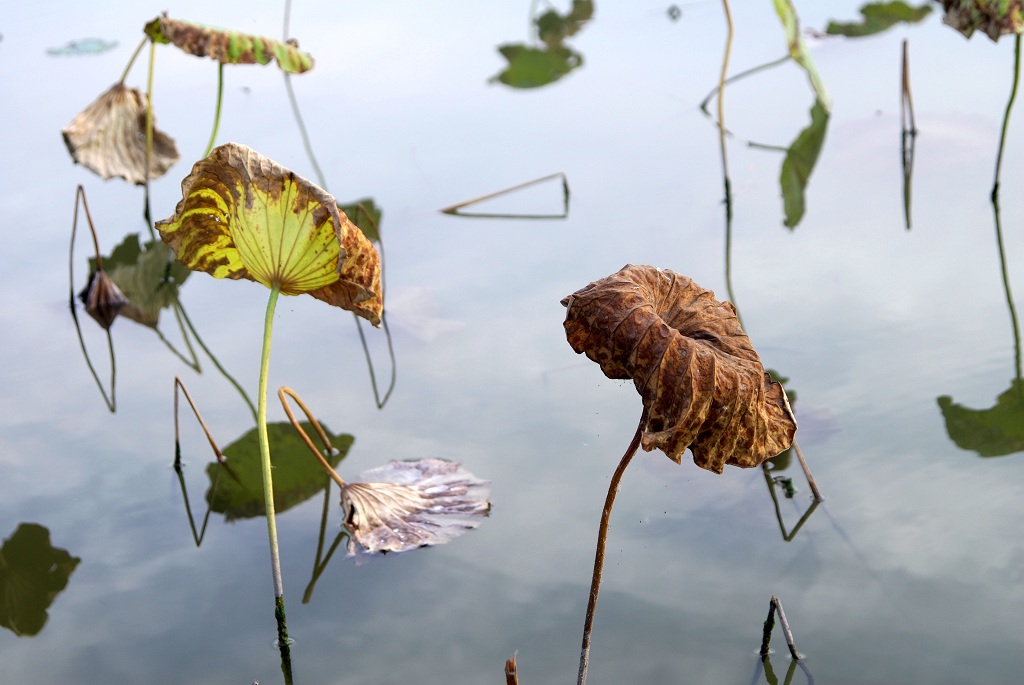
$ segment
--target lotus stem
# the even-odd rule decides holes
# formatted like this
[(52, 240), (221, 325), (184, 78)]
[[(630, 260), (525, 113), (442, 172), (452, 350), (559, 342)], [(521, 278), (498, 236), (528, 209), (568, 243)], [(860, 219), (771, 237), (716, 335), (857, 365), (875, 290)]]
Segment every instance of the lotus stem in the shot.
[(272, 480), (272, 469), (266, 418), (267, 408), (267, 386), (274, 312), (281, 287), (275, 283), (271, 288), (266, 312), (259, 383), (257, 415), (257, 422), (264, 490), (264, 496), (276, 607), (275, 615), (278, 621), (278, 635), (284, 656), (284, 646), (288, 639), (286, 625), (284, 621), (283, 582), (281, 573)]
[(148, 36), (144, 36), (133, 53), (121, 76), (120, 81), (123, 84), (127, 77), (130, 70), (138, 56), (149, 39)]
[(601, 517), (591, 586), (584, 627), (577, 685), (585, 685), (589, 662), (589, 658), (592, 630), (602, 575), (608, 528), (612, 509), (622, 476), (639, 447), (642, 433), (647, 423), (649, 414), (648, 409), (645, 407), (632, 440), (612, 476)]
[(146, 135), (144, 215), (151, 239), (155, 239), (150, 204), (150, 187), (149, 183), (150, 173), (150, 161), (152, 156), (153, 142), (153, 111), (152, 100), (155, 54), (156, 41), (150, 40), (150, 50), (148, 70), (146, 100)]
[(1002, 161), (1007, 135), (1009, 118), (1017, 94), (1020, 78), (1021, 54), (1021, 33), (1015, 35), (1014, 65), (1013, 82), (1010, 96), (1006, 108), (1002, 124), (1000, 139), (995, 170), (994, 185), (991, 194), (993, 203), (997, 203), (1000, 182)]
[(726, 144), (726, 132), (724, 116), (724, 89), (730, 56), (734, 30), (730, 7), (728, 0), (722, 0), (727, 26), (727, 36), (720, 77), (717, 98), (717, 109), (719, 133), (720, 150), (722, 161), (726, 211), (727, 219), (731, 219), (731, 188), (728, 167)]
[(290, 79), (290, 75), (285, 71), (284, 76), (285, 84), (291, 106), (305, 151), (311, 163), (314, 173), (321, 188), (327, 190), (326, 180), (314, 154), (308, 133), (303, 121)]
[(202, 158), (208, 157), (213, 148), (216, 138), (218, 132), (221, 115), (223, 95), (223, 84), (224, 62), (218, 62), (218, 80), (217, 97), (214, 122), (213, 127), (209, 141)]

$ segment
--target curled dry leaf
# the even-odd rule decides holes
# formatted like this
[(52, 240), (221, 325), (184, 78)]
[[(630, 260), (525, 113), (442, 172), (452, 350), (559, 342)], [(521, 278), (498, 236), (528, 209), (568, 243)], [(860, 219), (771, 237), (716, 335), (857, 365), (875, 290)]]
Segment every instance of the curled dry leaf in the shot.
[(276, 286), (286, 295), (306, 293), (335, 306), (347, 309), (379, 326), (382, 307), (380, 259), (376, 249), (338, 207), (335, 199), (317, 185), (243, 145), (229, 143), (214, 149), (210, 156), (196, 163), (190, 175), (182, 181), (182, 197), (173, 216), (155, 224), (164, 241), (170, 245), (180, 262), (192, 270), (204, 271), (218, 278), (250, 279), (271, 287)]
[(476, 478), (456, 462), (430, 458), (416, 461), (391, 461), (388, 465), (365, 472), (360, 476), (361, 482), (346, 483), (341, 490), (341, 502), (344, 514), (344, 525), (351, 535), (349, 552), (354, 554), (356, 542), (368, 552), (399, 552), (418, 547), (441, 544), (478, 527), (489, 511), (489, 483)]
[(87, 311), (105, 330), (109, 330), (123, 307), (129, 302), (122, 292), (104, 270), (98, 269), (93, 271), (86, 286), (79, 294), (79, 298), (84, 304)]
[(650, 266), (628, 265), (615, 274), (595, 282), (561, 301), (568, 309), (564, 325), (570, 346), (599, 364), (608, 378), (633, 380), (650, 415), (640, 440), (644, 450), (660, 449), (678, 464), (684, 451), (689, 447), (698, 466), (721, 474), (725, 463), (751, 468), (791, 447), (797, 426), (784, 389), (766, 373), (746, 334), (742, 331), (734, 307), (682, 275)]
[(1024, 30), (1024, 2), (1020, 0), (940, 0), (945, 12), (943, 22), (970, 38), (975, 30), (983, 31), (991, 40), (996, 41), (1003, 35), (1021, 34)]
[[(65, 143), (74, 160), (106, 179), (120, 177), (139, 185), (146, 184), (146, 97), (141, 91), (116, 83), (75, 117), (62, 132)], [(149, 179), (161, 177), (179, 158), (174, 139), (156, 129), (154, 119), (152, 154), (149, 161)]]
[(171, 43), (188, 54), (202, 57), (206, 56), (226, 64), (266, 64), (275, 59), (278, 65), (284, 72), (301, 73), (312, 69), (314, 61), (308, 53), (300, 51), (294, 41), (284, 42), (265, 37), (210, 27), (170, 18), (165, 15), (152, 20), (145, 27), (145, 32), (153, 41), (164, 44)]

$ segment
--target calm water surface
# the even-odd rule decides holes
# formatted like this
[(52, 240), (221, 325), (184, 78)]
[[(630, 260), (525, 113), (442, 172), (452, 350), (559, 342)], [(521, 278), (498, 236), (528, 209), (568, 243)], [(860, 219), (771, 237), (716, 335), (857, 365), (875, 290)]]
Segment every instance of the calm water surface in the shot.
[[(309, 298), (285, 298), (278, 307), (269, 387), (295, 387), (331, 429), (356, 439), (340, 471), (350, 477), (393, 458), (447, 457), (493, 483), (493, 514), (480, 529), (446, 546), (358, 562), (339, 549), (312, 584), (324, 506), (322, 492), (287, 510), (278, 520), (296, 683), (501, 683), (502, 662), (517, 649), (523, 685), (574, 679), (598, 519), (608, 480), (635, 427), (642, 405), (631, 384), (609, 380), (565, 343), (560, 298), (632, 261), (671, 268), (734, 300), (762, 358), (797, 393), (798, 439), (826, 499), (789, 542), (783, 538), (763, 471), (731, 469), (720, 476), (643, 453), (627, 471), (614, 514), (589, 676), (591, 683), (767, 683), (756, 656), (770, 596), (779, 596), (817, 683), (1019, 683), (1024, 677), (1024, 426), (1015, 336), (1006, 291), (1024, 293), (1024, 112), (1012, 118), (1003, 176), (1002, 235), (1008, 278), (1004, 281), (989, 190), (1013, 62), (1013, 41), (965, 40), (936, 17), (871, 38), (816, 42), (812, 52), (834, 102), (825, 144), (808, 186), (806, 214), (795, 229), (784, 228), (778, 178), (783, 155), (747, 143), (787, 147), (809, 123), (813, 94), (792, 62), (733, 84), (724, 94), (734, 208), (728, 284), (717, 128), (697, 107), (717, 81), (726, 34), (720, 5), (688, 4), (675, 22), (663, 6), (597, 2), (595, 19), (568, 41), (585, 64), (544, 89), (518, 90), (487, 81), (504, 67), (497, 45), (529, 41), (529, 1), (498, 3), (294, 3), (290, 30), (318, 62), (293, 84), (330, 190), (343, 201), (371, 196), (384, 211), (388, 313), (398, 362), (397, 388), (384, 410), (377, 410), (353, 317)], [(4, 14), (0, 47), (0, 221), (5, 229), (0, 382), (0, 527), (9, 569), (13, 541), (47, 539), (54, 549), (34, 577), (63, 568), (67, 586), (48, 589), (47, 616), (0, 631), (3, 682), (280, 683), (264, 519), (212, 516), (201, 547), (195, 546), (173, 469), (173, 377), (183, 377), (222, 447), (253, 428), (245, 403), (200, 351), (201, 374), (184, 365), (151, 330), (121, 318), (112, 329), (117, 358), (117, 413), (109, 413), (86, 367), (67, 308), (67, 250), (76, 184), (84, 184), (105, 254), (132, 233), (146, 237), (141, 190), (72, 165), (58, 131), (120, 75), (144, 24), (166, 6), (53, 4), (12, 6)], [(176, 137), (183, 159), (151, 188), (154, 217), (170, 216), (183, 178), (206, 145), (215, 104), (214, 64), (159, 46), (154, 97), (159, 126)], [(181, 290), (181, 301), (205, 344), (252, 395), (256, 391), (265, 288), (194, 274)], [(228, 67), (220, 141), (243, 142), (304, 175), (313, 175), (276, 68)], [(573, 191), (565, 220), (496, 220), (442, 216), (441, 207), (561, 170)], [(770, 2), (736, 2), (732, 74), (785, 55), (784, 37)], [(166, 7), (172, 16), (273, 36), (281, 34), (281, 6), (185, 1)], [(1009, 391), (1001, 423), (985, 439), (1018, 435), (1004, 456), (980, 457), (977, 436), (953, 440), (938, 399), (981, 411)], [(909, 230), (904, 225), (899, 98), (900, 50), (908, 38), (918, 135)], [(191, 418), (184, 435), (187, 492), (201, 517), (210, 453)], [(494, 211), (559, 212), (562, 191), (553, 183), (490, 205)], [(857, 17), (857, 3), (797, 2), (807, 28)], [(778, 497), (787, 532), (810, 505), (810, 491), (793, 459), (794, 498)], [(100, 56), (52, 57), (45, 50), (87, 36), (120, 42)], [(104, 378), (106, 337), (84, 316), (86, 346)], [(75, 291), (85, 285), (89, 239), (78, 234)], [(324, 547), (341, 531), (335, 490), (329, 496)], [(380, 376), (388, 376), (384, 334), (367, 333)], [(185, 349), (173, 313), (164, 310), (160, 329), (172, 345)], [(779, 634), (772, 663), (780, 679), (790, 665)], [(19, 602), (10, 580), (2, 600), (7, 613)], [(145, 64), (139, 63), (127, 82), (144, 88)]]

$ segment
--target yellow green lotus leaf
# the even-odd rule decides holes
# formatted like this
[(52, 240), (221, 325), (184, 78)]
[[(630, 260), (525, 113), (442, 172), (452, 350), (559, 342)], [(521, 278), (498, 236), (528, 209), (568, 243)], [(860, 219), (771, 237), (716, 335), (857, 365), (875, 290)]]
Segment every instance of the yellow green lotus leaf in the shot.
[(337, 207), (336, 199), (313, 183), (243, 145), (228, 143), (217, 148), (206, 158), (198, 162), (182, 184), (182, 197), (173, 216), (155, 224), (165, 242), (173, 249), (179, 261), (192, 270), (204, 271), (218, 278), (251, 279), (288, 295), (307, 293), (330, 304), (345, 308), (379, 325), (382, 308), (379, 255), (374, 247)]

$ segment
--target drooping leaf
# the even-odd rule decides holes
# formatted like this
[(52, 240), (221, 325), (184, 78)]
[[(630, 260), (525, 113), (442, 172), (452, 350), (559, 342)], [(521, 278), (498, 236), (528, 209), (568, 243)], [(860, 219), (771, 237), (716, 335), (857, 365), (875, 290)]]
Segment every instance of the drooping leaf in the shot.
[(344, 525), (351, 535), (348, 552), (356, 553), (356, 542), (370, 553), (404, 551), (418, 547), (443, 544), (479, 526), (490, 509), (489, 496), (490, 484), (475, 477), (456, 462), (432, 458), (413, 461), (392, 461), (387, 465), (362, 473), (358, 482), (347, 483), (341, 490), (341, 502), (344, 514)]
[(214, 149), (210, 156), (196, 163), (190, 175), (182, 182), (183, 199), (177, 205), (174, 216), (155, 224), (165, 242), (171, 246), (180, 262), (191, 269), (207, 272), (218, 278), (250, 279), (271, 287), (276, 284), (284, 295), (308, 293), (316, 298), (351, 311), (379, 326), (382, 307), (379, 254), (359, 229), (338, 208), (336, 200), (323, 189), (273, 161), (244, 146), (230, 142)]
[(497, 75), (491, 78), (491, 82), (497, 81), (512, 87), (526, 89), (540, 87), (555, 82), (582, 64), (582, 56), (569, 48), (564, 46), (544, 50), (520, 44), (508, 44), (499, 46), (498, 50), (509, 63), (507, 68)]
[[(224, 514), (227, 520), (265, 516), (266, 510), (264, 501), (258, 430), (254, 428), (223, 450), (229, 472), (216, 475), (221, 463), (211, 462), (205, 469), (211, 485), (206, 494), (206, 500), (213, 512)], [(267, 429), (274, 465), (273, 478), (275, 511), (279, 514), (323, 491), (327, 483), (321, 466), (309, 456), (307, 447), (289, 422), (269, 423)], [(336, 435), (327, 431), (336, 452), (325, 457), (334, 467), (345, 457), (355, 439), (349, 434)], [(312, 432), (311, 424), (302, 422), (303, 429)], [(214, 490), (215, 477), (220, 481)]]
[[(179, 263), (171, 259), (172, 253), (169, 247), (161, 241), (150, 241), (141, 246), (138, 234), (128, 234), (121, 243), (114, 248), (110, 255), (103, 258), (104, 267), (110, 278), (120, 289), (127, 301), (120, 311), (120, 315), (151, 328), (157, 327), (161, 310), (171, 306), (176, 298), (177, 289), (192, 272)], [(90, 264), (94, 266), (95, 260), (90, 258)]]
[(109, 330), (116, 318), (128, 301), (124, 295), (103, 269), (97, 269), (92, 272), (86, 286), (79, 294), (79, 298), (92, 318), (98, 322), (104, 330)]
[(1020, 34), (1024, 31), (1024, 0), (940, 0), (945, 12), (943, 22), (970, 38), (975, 30), (983, 31), (991, 40), (996, 41), (1003, 35)]
[[(62, 132), (65, 143), (74, 161), (107, 179), (120, 177), (139, 185), (146, 184), (146, 97), (141, 91), (116, 83), (75, 117)], [(149, 166), (149, 178), (153, 179), (163, 175), (179, 158), (174, 140), (157, 129), (154, 116), (153, 123), (153, 146)]]
[(805, 211), (805, 192), (825, 139), (829, 117), (828, 110), (817, 100), (811, 110), (811, 124), (801, 132), (787, 150), (780, 172), (780, 181), (785, 213), (784, 225), (789, 228), (795, 228), (803, 218)]
[(118, 41), (107, 41), (97, 38), (86, 38), (79, 40), (73, 40), (58, 48), (48, 48), (46, 52), (52, 56), (70, 56), (93, 55), (99, 54), (105, 52), (114, 48), (118, 45)]
[(188, 54), (203, 57), (207, 56), (219, 62), (227, 64), (267, 64), (274, 59), (283, 71), (291, 73), (302, 73), (311, 69), (314, 63), (313, 58), (307, 53), (300, 51), (293, 41), (283, 42), (269, 38), (205, 26), (171, 18), (164, 15), (146, 24), (144, 31), (154, 42), (165, 44), (171, 43)]
[(937, 401), (944, 417), (949, 438), (961, 449), (977, 452), (980, 457), (996, 457), (1024, 451), (1024, 380), (1015, 379), (1008, 390), (1002, 393), (993, 407), (981, 410), (968, 408), (954, 402), (950, 396), (940, 396)]
[(562, 300), (567, 309), (564, 327), (571, 348), (598, 363), (608, 378), (632, 379), (650, 415), (641, 437), (641, 446), (648, 451), (659, 449), (678, 463), (688, 447), (697, 465), (720, 474), (726, 463), (751, 468), (787, 449), (792, 444), (797, 425), (783, 387), (769, 377), (739, 323), (734, 307), (680, 274), (650, 266), (627, 265), (617, 273), (593, 283)]
[(845, 23), (832, 21), (827, 25), (826, 33), (833, 35), (841, 35), (849, 37), (861, 37), (873, 35), (884, 31), (899, 23), (916, 23), (921, 21), (932, 13), (932, 7), (926, 4), (916, 7), (910, 6), (900, 0), (894, 0), (890, 2), (869, 3), (859, 8), (863, 19), (858, 23)]
[(66, 550), (52, 547), (48, 529), (35, 523), (21, 523), (0, 549), (0, 625), (19, 636), (34, 636), (42, 630), (48, 618), (47, 611), (58, 594), (66, 587), (71, 575), (82, 559), (70, 555)]
[(791, 0), (773, 0), (776, 11), (785, 29), (790, 56), (805, 70), (818, 100), (822, 103), (826, 112), (830, 111), (830, 99), (800, 31), (799, 19), (793, 6)]
[(379, 228), (382, 217), (382, 209), (376, 205), (372, 198), (364, 198), (348, 204), (339, 204), (338, 209), (342, 212), (361, 230), (368, 240), (375, 243), (380, 243)]

